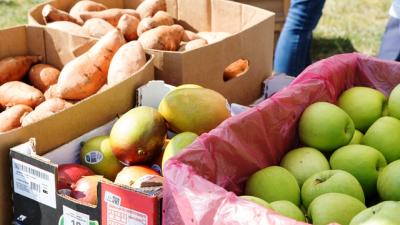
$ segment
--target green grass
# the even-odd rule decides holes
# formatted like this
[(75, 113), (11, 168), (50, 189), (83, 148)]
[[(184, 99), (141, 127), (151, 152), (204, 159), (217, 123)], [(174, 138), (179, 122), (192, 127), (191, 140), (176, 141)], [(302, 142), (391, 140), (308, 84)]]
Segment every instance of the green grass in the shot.
[[(312, 56), (314, 60), (325, 58), (335, 54), (355, 51), (371, 55), (375, 55), (378, 53), (380, 42), (388, 17), (388, 10), (392, 0), (326, 0), (326, 4), (324, 9), (324, 13), (314, 33), (314, 39), (312, 50)], [(45, 0), (0, 0), (0, 28), (23, 24), (27, 22), (27, 11), (34, 5)]]
[(314, 33), (314, 39), (312, 51), (312, 55), (314, 60), (325, 58), (332, 55), (340, 53), (352, 52), (356, 51), (370, 55), (377, 55), (381, 40), (388, 18), (388, 10), (392, 0), (326, 0), (323, 15)]

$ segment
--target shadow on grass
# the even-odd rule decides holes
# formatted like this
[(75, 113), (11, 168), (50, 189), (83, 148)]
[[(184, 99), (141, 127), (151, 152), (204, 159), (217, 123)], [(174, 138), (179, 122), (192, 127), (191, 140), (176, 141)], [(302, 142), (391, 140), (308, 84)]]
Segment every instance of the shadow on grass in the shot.
[(349, 39), (345, 38), (320, 38), (318, 37), (313, 39), (311, 51), (311, 55), (313, 62), (322, 59), (329, 57), (333, 55), (345, 53), (351, 53), (356, 51), (356, 50)]

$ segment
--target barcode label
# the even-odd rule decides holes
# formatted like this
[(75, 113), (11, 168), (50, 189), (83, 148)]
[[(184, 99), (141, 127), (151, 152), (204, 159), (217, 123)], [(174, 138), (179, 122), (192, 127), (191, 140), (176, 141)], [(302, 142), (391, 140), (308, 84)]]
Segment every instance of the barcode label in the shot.
[(49, 175), (31, 167), (28, 167), (23, 164), (15, 162), (15, 168), (18, 170), (28, 173), (29, 173), (34, 176), (38, 177), (42, 179), (49, 180)]
[(13, 182), (14, 192), (43, 204), (47, 205), (53, 208), (56, 208), (56, 183), (54, 174), (29, 164), (16, 159), (12, 159), (13, 173)]

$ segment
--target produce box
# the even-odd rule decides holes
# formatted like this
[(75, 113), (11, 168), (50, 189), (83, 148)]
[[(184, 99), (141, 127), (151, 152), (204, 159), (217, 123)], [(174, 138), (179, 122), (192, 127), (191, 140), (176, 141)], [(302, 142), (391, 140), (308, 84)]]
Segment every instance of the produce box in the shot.
[(339, 95), (345, 90), (356, 85), (372, 87), (382, 92), (387, 96), (394, 87), (400, 83), (400, 63), (384, 61), (358, 54), (342, 54), (320, 61), (310, 66), (288, 86), (253, 108), (227, 120), (218, 127), (210, 132), (201, 136), (183, 152), (169, 160), (164, 170), (166, 180), (164, 184), (163, 207), (163, 220), (165, 224), (205, 224), (209, 225), (234, 224), (250, 225), (257, 224), (274, 224), (297, 225), (304, 224), (279, 215), (273, 212), (236, 196), (242, 195), (244, 186), (250, 175), (265, 167), (278, 164), (285, 153), (297, 146), (298, 142), (297, 128), (299, 119), (306, 106), (318, 101), (336, 102)]
[[(1, 166), (0, 169), (1, 178), (0, 183), (0, 193), (1, 197), (0, 206), (1, 210), (0, 215), (0, 224), (10, 224), (11, 216), (10, 166), (9, 161), (9, 151), (10, 147), (26, 142), (29, 138), (34, 137), (37, 141), (38, 154), (43, 154), (52, 149), (65, 143), (66, 138), (70, 140), (87, 132), (111, 120), (118, 114), (122, 114), (135, 105), (134, 89), (146, 83), (154, 78), (153, 58), (148, 55), (149, 59), (147, 63), (136, 75), (101, 93), (92, 96), (59, 113), (33, 124), (4, 133), (0, 134), (0, 148), (1, 152), (0, 161)], [(60, 69), (68, 62), (85, 51), (96, 41), (86, 38), (73, 36), (59, 31), (40, 27), (26, 26), (20, 26), (0, 31), (0, 59), (8, 56), (25, 55), (29, 54), (43, 56), (43, 63), (48, 63), (55, 66)]]
[(276, 43), (278, 39), (281, 31), (285, 22), (286, 18), (287, 17), (290, 5), (290, 0), (234, 0), (237, 2), (244, 3), (242, 4), (247, 4), (262, 8), (273, 12), (276, 13), (275, 22), (275, 41)]
[[(229, 101), (244, 104), (249, 104), (260, 96), (262, 92), (262, 82), (272, 73), (272, 66), (274, 17), (273, 13), (259, 8), (230, 1), (220, 0), (181, 1), (167, 0), (167, 12), (173, 16), (179, 24), (189, 30), (198, 31), (228, 32), (233, 34), (220, 41), (191, 51), (179, 52), (152, 50), (147, 50), (147, 52), (155, 55), (156, 79), (165, 80), (168, 84), (177, 85), (187, 83), (195, 83), (215, 90), (227, 97)], [(249, 68), (239, 76), (225, 82), (223, 77), (225, 67), (240, 59), (247, 59), (249, 63)], [(47, 3), (43, 3), (31, 9), (28, 16), (30, 24), (43, 24), (41, 13), (43, 6)], [(116, 7), (135, 8), (140, 1), (121, 1), (98, 1), (109, 7)], [(60, 10), (68, 11), (77, 0), (57, 0), (49, 2)]]
[(58, 165), (62, 164), (79, 162), (79, 156), (81, 147), (81, 143), (93, 137), (103, 135), (108, 135), (115, 121), (114, 120), (87, 133), (59, 147), (54, 149), (42, 156), (36, 155), (39, 150), (32, 141), (23, 144), (11, 149), (12, 172), (13, 176), (13, 203), (14, 219), (18, 222), (25, 224), (46, 225), (51, 225), (86, 224), (91, 225), (106, 224), (110, 225), (119, 224), (132, 224), (155, 225), (160, 224), (161, 196), (161, 190), (154, 190), (150, 192), (145, 192), (101, 181), (98, 185), (97, 206), (81, 203), (74, 199), (66, 195), (58, 194), (57, 189)]

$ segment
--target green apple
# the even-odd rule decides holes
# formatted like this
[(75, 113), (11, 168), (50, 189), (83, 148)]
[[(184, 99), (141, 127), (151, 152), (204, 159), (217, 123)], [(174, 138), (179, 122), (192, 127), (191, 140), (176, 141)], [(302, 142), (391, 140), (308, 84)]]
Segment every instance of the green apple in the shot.
[(101, 175), (110, 180), (114, 180), (118, 172), (122, 170), (123, 166), (120, 162), (114, 155), (112, 151), (109, 139), (109, 136), (98, 136), (90, 139), (85, 142), (82, 147), (80, 153), (80, 159), (82, 164), (88, 167), (93, 170), (96, 174)]
[(271, 205), (267, 202), (260, 198), (252, 196), (244, 195), (239, 197), (255, 203), (262, 206), (266, 208), (270, 208), (271, 210)]
[(351, 221), (350, 225), (400, 225), (400, 203), (393, 201), (385, 201), (364, 210), (355, 216)]
[(258, 197), (268, 202), (271, 202), (279, 200), (287, 200), (297, 205), (301, 204), (300, 203), (300, 189), (296, 180), (296, 179), (289, 171), (282, 167), (276, 166), (271, 166), (255, 172), (247, 181), (245, 188), (245, 194), (253, 196)]
[(382, 153), (375, 149), (371, 147), (364, 145), (347, 145), (336, 150), (333, 154), (330, 159), (330, 164), (333, 169), (337, 169), (346, 171), (353, 175), (357, 179), (361, 185), (364, 191), (366, 197), (373, 197), (376, 193), (376, 184), (379, 172), (382, 169), (386, 166), (386, 161)]
[(354, 123), (348, 114), (336, 105), (325, 102), (317, 102), (307, 107), (301, 116), (299, 124), (299, 135), (301, 142), (308, 146), (312, 147), (325, 152), (330, 152), (340, 147), (348, 144), (352, 139), (354, 132)]
[(181, 152), (184, 148), (191, 144), (198, 136), (197, 134), (190, 132), (182, 132), (173, 137), (168, 143), (163, 154), (162, 163), (162, 168), (164, 168), (164, 166), (167, 160)]
[(353, 137), (350, 142), (349, 145), (354, 144), (361, 144), (362, 139), (363, 137), (363, 133), (358, 130), (355, 130)]
[(352, 119), (354, 123), (356, 129), (360, 130), (361, 132), (365, 132), (377, 119), (381, 117), (384, 107), (386, 103), (386, 98), (384, 94), (377, 90), (367, 87), (353, 87), (343, 92), (340, 96), (337, 103), (339, 107), (343, 109)]
[(394, 117), (398, 119), (400, 119), (400, 85), (399, 83), (391, 92), (388, 101), (388, 109), (389, 115)]
[(380, 196), (382, 200), (387, 200), (400, 201), (400, 160), (398, 160), (391, 163), (382, 170), (378, 176), (377, 184), (377, 188), (379, 195)]
[(301, 187), (306, 179), (312, 175), (318, 172), (330, 169), (329, 162), (322, 153), (317, 150), (313, 148), (307, 147), (302, 147), (290, 151), (284, 156), (280, 164), (281, 166), (285, 168), (295, 176), (297, 180), (300, 187)]
[(382, 117), (376, 121), (368, 130), (365, 134), (362, 140), (362, 144), (370, 146), (380, 151), (384, 156), (387, 162), (388, 163), (392, 162), (400, 158), (400, 120), (393, 117)]
[(340, 193), (328, 193), (321, 195), (313, 200), (308, 209), (308, 214), (312, 221), (313, 225), (327, 225), (331, 223), (337, 223), (343, 225), (348, 225), (354, 216), (361, 212), (366, 208), (364, 204), (356, 198), (352, 197), (352, 196)]
[(293, 219), (298, 221), (302, 221), (305, 222), (305, 216), (303, 213), (296, 205), (289, 201), (283, 200), (279, 200), (281, 201), (277, 201), (270, 203), (270, 207), (271, 206), (273, 210), (282, 215)]
[(308, 208), (311, 202), (317, 197), (323, 194), (328, 193), (341, 193), (349, 195), (354, 197), (358, 199), (364, 203), (365, 201), (364, 194), (361, 186), (357, 179), (349, 173), (345, 171), (339, 170), (327, 170), (315, 174), (308, 178), (304, 183), (301, 190), (301, 198), (303, 203), (306, 208)]

